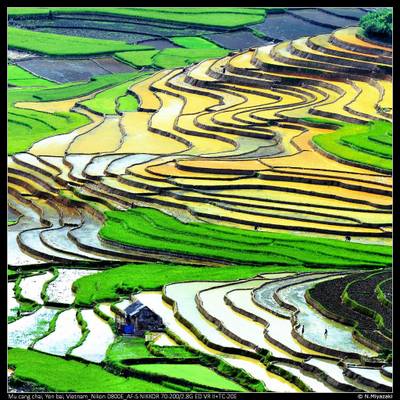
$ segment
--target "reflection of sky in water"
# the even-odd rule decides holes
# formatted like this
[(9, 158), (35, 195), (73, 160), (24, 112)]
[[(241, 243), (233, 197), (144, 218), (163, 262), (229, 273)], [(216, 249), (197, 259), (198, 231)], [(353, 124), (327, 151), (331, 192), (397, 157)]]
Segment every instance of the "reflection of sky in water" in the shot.
[(284, 316), (290, 317), (293, 312), (278, 304), (275, 300), (273, 296), (276, 290), (283, 286), (291, 284), (299, 283), (314, 278), (322, 277), (323, 274), (309, 274), (297, 277), (283, 281), (271, 282), (254, 291), (254, 295), (256, 302), (260, 304), (268, 309), (276, 312)]
[(35, 344), (34, 348), (48, 353), (62, 356), (65, 355), (69, 348), (76, 344), (80, 339), (82, 334), (81, 329), (76, 319), (76, 309), (70, 309), (61, 313), (57, 319), (55, 331)]
[(89, 333), (82, 345), (73, 350), (71, 354), (93, 362), (101, 362), (105, 357), (107, 349), (114, 340), (114, 335), (108, 323), (103, 320), (95, 314), (93, 310), (82, 310), (82, 318), (87, 322)]
[(7, 299), (8, 317), (12, 317), (17, 315), (17, 309), (19, 308), (19, 304), (17, 300), (15, 299), (14, 294), (14, 282), (8, 282), (7, 289)]
[[(279, 292), (280, 298), (298, 308), (300, 312), (297, 316), (299, 324), (305, 325), (304, 335), (305, 339), (330, 348), (347, 352), (355, 352), (366, 355), (376, 355), (373, 351), (355, 341), (352, 336), (352, 332), (353, 328), (342, 325), (322, 316), (317, 311), (307, 304), (304, 294), (307, 289), (313, 286), (316, 282), (311, 282), (304, 284), (291, 286)], [(326, 328), (329, 334), (325, 337), (324, 332)]]
[[(270, 390), (278, 392), (296, 391), (288, 382), (266, 370), (264, 365), (259, 361), (247, 357), (236, 355), (226, 355), (208, 347), (203, 343), (188, 329), (181, 324), (174, 316), (172, 309), (162, 299), (160, 292), (142, 292), (135, 296), (140, 301), (162, 317), (164, 323), (168, 327), (184, 341), (188, 343), (190, 346), (207, 354), (211, 354), (222, 357), (228, 363), (236, 367), (241, 368), (248, 372), (253, 377), (262, 381)], [(175, 286), (180, 284), (170, 285)], [(170, 289), (170, 286), (165, 287)]]
[(8, 325), (8, 346), (13, 347), (26, 348), (36, 339), (45, 334), (49, 327), (49, 323), (58, 310), (46, 307), (43, 307), (31, 315), (23, 317), (16, 321)]
[(48, 285), (46, 292), (49, 298), (49, 301), (62, 303), (65, 304), (72, 304), (75, 298), (75, 294), (72, 290), (72, 286), (73, 282), (84, 276), (91, 275), (99, 271), (97, 270), (91, 270), (69, 269), (59, 269), (59, 276), (53, 281)]
[(305, 374), (298, 368), (291, 366), (289, 366), (283, 363), (276, 363), (275, 361), (274, 365), (276, 365), (292, 373), (293, 375), (298, 377), (305, 383), (313, 390), (316, 392), (337, 392), (333, 388), (328, 386), (324, 383), (313, 377), (311, 377)]
[(358, 374), (366, 378), (387, 386), (392, 386), (392, 381), (388, 378), (384, 377), (381, 373), (379, 369), (368, 368), (350, 367), (349, 369), (357, 374)]
[(22, 279), (19, 285), (21, 289), (21, 295), (25, 298), (32, 300), (39, 304), (43, 304), (43, 301), (41, 297), (41, 291), (44, 284), (54, 276), (51, 272), (45, 272), (47, 273), (24, 278)]

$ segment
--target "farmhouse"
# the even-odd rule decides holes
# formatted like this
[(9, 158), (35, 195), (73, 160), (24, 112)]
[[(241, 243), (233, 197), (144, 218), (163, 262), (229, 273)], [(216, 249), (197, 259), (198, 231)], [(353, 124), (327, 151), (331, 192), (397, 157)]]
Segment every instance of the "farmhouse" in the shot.
[(155, 331), (159, 332), (164, 330), (164, 326), (161, 318), (150, 309), (139, 301), (134, 299), (133, 303), (128, 306), (122, 311), (121, 309), (116, 315), (116, 323), (117, 331), (121, 334), (139, 336), (143, 337), (146, 331)]

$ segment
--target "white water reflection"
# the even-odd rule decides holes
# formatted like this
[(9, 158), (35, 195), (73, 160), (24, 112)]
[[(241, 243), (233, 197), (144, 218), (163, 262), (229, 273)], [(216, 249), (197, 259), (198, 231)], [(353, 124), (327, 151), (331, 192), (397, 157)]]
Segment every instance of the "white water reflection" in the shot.
[(92, 362), (99, 363), (105, 358), (107, 349), (113, 342), (115, 337), (110, 326), (103, 320), (91, 310), (82, 310), (82, 317), (87, 322), (87, 326), (89, 330), (89, 333), (82, 345), (73, 350), (71, 354)]
[(43, 307), (34, 313), (23, 317), (8, 325), (8, 347), (28, 348), (31, 343), (36, 339), (44, 335), (48, 330), (50, 321), (59, 310), (54, 308)]
[(290, 384), (282, 378), (269, 372), (261, 362), (248, 357), (233, 355), (228, 355), (210, 348), (202, 342), (186, 327), (176, 320), (172, 308), (163, 301), (160, 292), (142, 292), (135, 296), (140, 301), (161, 317), (165, 325), (174, 332), (177, 336), (191, 347), (202, 352), (216, 356), (221, 358), (229, 364), (238, 368), (241, 368), (256, 379), (260, 380), (270, 390), (277, 392), (298, 392), (299, 389)]
[(61, 356), (65, 355), (69, 348), (76, 344), (81, 337), (82, 333), (76, 318), (76, 309), (68, 309), (60, 314), (57, 319), (55, 331), (36, 343), (34, 347), (36, 349), (48, 353)]
[(38, 275), (27, 277), (22, 279), (19, 285), (21, 288), (21, 295), (25, 298), (32, 300), (39, 304), (43, 304), (43, 301), (41, 297), (42, 286), (54, 276), (51, 272), (47, 271), (46, 273)]
[[(319, 345), (344, 352), (353, 352), (368, 356), (377, 356), (376, 352), (368, 348), (355, 340), (351, 334), (354, 328), (337, 323), (323, 316), (319, 313), (307, 303), (304, 297), (305, 291), (315, 285), (317, 281), (298, 284), (285, 288), (278, 292), (279, 297), (284, 301), (294, 306), (301, 311), (297, 315), (299, 325), (304, 325), (304, 332), (303, 336), (308, 340)], [(327, 329), (328, 334), (324, 335), (325, 329)]]
[(72, 304), (75, 299), (75, 294), (72, 290), (72, 285), (74, 281), (84, 276), (91, 275), (98, 272), (98, 270), (80, 269), (58, 269), (59, 276), (47, 286), (47, 294), (50, 302), (55, 302), (63, 304)]

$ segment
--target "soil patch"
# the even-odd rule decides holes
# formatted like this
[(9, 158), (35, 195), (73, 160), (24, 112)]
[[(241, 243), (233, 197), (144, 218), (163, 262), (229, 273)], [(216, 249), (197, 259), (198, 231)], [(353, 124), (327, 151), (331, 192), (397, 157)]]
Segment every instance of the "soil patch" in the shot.
[(353, 26), (358, 24), (354, 20), (350, 20), (346, 18), (329, 14), (317, 9), (304, 9), (300, 10), (289, 11), (290, 13), (313, 23), (314, 24), (318, 24), (325, 25), (333, 29), (341, 27)]
[(93, 61), (102, 68), (111, 73), (118, 73), (133, 72), (136, 70), (124, 63), (122, 63), (110, 57), (106, 57), (104, 58), (96, 58), (90, 59)]
[(367, 13), (367, 11), (359, 8), (343, 8), (328, 7), (321, 9), (325, 12), (331, 13), (346, 18), (358, 20), (359, 19)]
[[(262, 39), (255, 36), (249, 31), (245, 30), (239, 30), (239, 31), (223, 33), (210, 34), (205, 37), (213, 41), (222, 47), (229, 49), (245, 49), (251, 47), (255, 47), (264, 46), (270, 43), (266, 40)], [(147, 44), (146, 42), (142, 44)]]
[(132, 72), (135, 70), (127, 65), (119, 62), (111, 58), (87, 59), (55, 59), (43, 57), (39, 57), (34, 59), (18, 61), (16, 64), (34, 74), (39, 76), (59, 83), (63, 83), (89, 80), (92, 76), (102, 75), (119, 72)]
[(9, 18), (9, 25), (25, 29), (76, 36), (125, 41), (130, 43), (151, 38), (159, 38), (177, 36), (194, 36), (221, 31), (217, 29), (205, 27), (200, 28), (181, 25), (177, 25), (172, 23), (152, 22), (123, 17), (101, 15), (75, 14), (71, 15), (64, 15), (56, 14), (52, 19), (46, 18), (37, 19), (33, 18), (23, 19), (19, 19)]
[(91, 38), (98, 39), (109, 40), (113, 40), (125, 42), (129, 44), (134, 44), (141, 40), (153, 38), (154, 37), (150, 35), (146, 35), (138, 33), (122, 32), (111, 31), (94, 29), (90, 28), (70, 28), (66, 27), (54, 28), (48, 28), (44, 27), (35, 29), (35, 31), (45, 32), (71, 36)]
[(279, 40), (292, 40), (304, 36), (315, 36), (315, 35), (331, 33), (332, 29), (304, 21), (289, 14), (276, 14), (274, 15), (268, 15), (266, 19), (263, 23), (251, 26), (254, 28), (262, 32), (272, 39)]

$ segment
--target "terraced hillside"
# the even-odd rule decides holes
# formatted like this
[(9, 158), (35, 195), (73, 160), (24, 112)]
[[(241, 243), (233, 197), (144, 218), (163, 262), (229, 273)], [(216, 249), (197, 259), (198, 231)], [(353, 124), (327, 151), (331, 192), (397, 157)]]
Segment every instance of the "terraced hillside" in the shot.
[[(389, 44), (365, 38), (354, 25), (367, 10), (357, 9), (341, 15), (340, 9), (291, 9), (284, 14), (304, 28), (317, 16), (316, 27), (326, 29), (313, 36), (298, 36), (272, 44), (262, 30), (261, 9), (239, 9), (237, 24), (263, 41), (259, 46), (232, 51), (222, 41), (232, 27), (220, 26), (221, 31), (210, 32), (201, 18), (189, 34), (181, 28), (193, 15), (171, 11), (170, 21), (159, 22), (160, 10), (143, 15), (140, 8), (89, 13), (85, 10), (37, 9), (39, 20), (12, 9), (10, 35), (28, 32), (46, 37), (45, 49), (29, 49), (51, 54), (55, 34), (79, 37), (86, 57), (92, 57), (97, 39), (110, 58), (92, 58), (72, 68), (84, 71), (80, 83), (64, 74), (54, 79), (24, 69), (24, 60), (10, 67), (9, 111), (8, 202), (8, 330), (9, 362), (13, 385), (27, 381), (39, 390), (65, 391), (186, 392), (190, 391), (359, 392), (391, 392), (392, 303), (391, 254), (392, 234), (392, 50)], [(136, 300), (163, 318), (164, 333), (148, 332), (144, 338), (119, 335), (118, 320)], [(41, 71), (57, 59), (35, 55), (27, 60)], [(168, 48), (151, 47), (173, 29), (177, 30)], [(109, 43), (96, 36), (101, 29), (110, 32)], [(156, 34), (142, 33), (151, 19)], [(115, 58), (132, 65), (123, 72)], [(223, 25), (235, 11), (221, 10), (229, 16), (219, 22)], [(104, 67), (115, 68), (115, 73), (104, 73)], [(85, 22), (78, 29), (74, 17)], [(77, 376), (86, 375), (85, 384)]]

